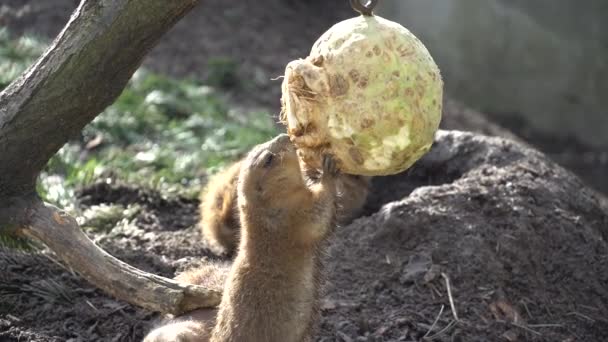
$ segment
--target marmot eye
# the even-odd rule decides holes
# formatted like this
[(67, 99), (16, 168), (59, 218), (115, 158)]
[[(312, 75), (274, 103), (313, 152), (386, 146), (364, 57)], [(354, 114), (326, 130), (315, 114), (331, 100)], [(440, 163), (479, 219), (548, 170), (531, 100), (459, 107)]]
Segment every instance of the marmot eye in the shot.
[(270, 167), (272, 163), (274, 156), (272, 153), (268, 153), (265, 157), (263, 164), (263, 167), (266, 168)]

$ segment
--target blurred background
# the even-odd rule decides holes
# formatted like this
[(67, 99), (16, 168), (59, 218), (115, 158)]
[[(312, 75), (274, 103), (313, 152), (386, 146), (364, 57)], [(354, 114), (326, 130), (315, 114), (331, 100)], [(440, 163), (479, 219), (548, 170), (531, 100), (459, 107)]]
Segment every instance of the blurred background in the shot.
[[(443, 128), (471, 130), (523, 140), (543, 151), (556, 161), (577, 173), (589, 184), (608, 194), (608, 1), (602, 0), (571, 1), (565, 0), (380, 0), (376, 13), (406, 26), (423, 41), (441, 68), (446, 83), (446, 99)], [(334, 23), (354, 15), (347, 1), (290, 0), (240, 1), (204, 0), (176, 26), (147, 57), (143, 67), (153, 73), (210, 87), (226, 106), (225, 115), (237, 112), (246, 117), (259, 112), (275, 115), (279, 111), (280, 79), (286, 64), (293, 59), (305, 57), (316, 38)], [(58, 34), (77, 5), (75, 0), (3, 0), (0, 6), (0, 25), (9, 37), (6, 42), (29, 35), (47, 43)], [(100, 143), (99, 131), (93, 131), (83, 143)], [(143, 155), (142, 160), (153, 158)]]
[(575, 170), (589, 181), (606, 192), (608, 188), (608, 3), (602, 0), (571, 1), (564, 0), (381, 0), (377, 12), (386, 18), (400, 22), (416, 34), (426, 44), (443, 72), (447, 95), (483, 112), (489, 118), (535, 145), (561, 163)]

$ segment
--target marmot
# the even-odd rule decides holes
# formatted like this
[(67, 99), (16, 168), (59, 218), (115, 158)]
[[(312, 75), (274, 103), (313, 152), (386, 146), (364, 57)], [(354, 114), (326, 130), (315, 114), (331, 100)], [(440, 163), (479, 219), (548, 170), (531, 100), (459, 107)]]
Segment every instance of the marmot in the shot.
[(237, 183), (241, 164), (240, 160), (228, 168), (210, 178), (206, 187), (201, 194), (200, 215), (199, 225), (202, 229), (203, 237), (209, 244), (210, 248), (217, 253), (224, 253), (231, 254), (237, 246), (239, 234), (240, 224), (238, 215), (237, 200)]
[[(176, 317), (170, 316), (166, 319), (158, 326), (152, 329), (142, 341), (146, 342), (204, 342), (209, 341), (211, 332), (215, 324), (218, 308), (214, 309), (205, 309), (195, 310), (189, 313)], [(180, 274), (174, 279), (182, 283), (200, 285), (207, 288), (223, 292), (227, 277), (230, 270), (230, 264), (223, 262), (215, 262), (202, 265)]]
[[(146, 337), (145, 342), (176, 341), (215, 341), (294, 342), (311, 341), (318, 310), (317, 306), (320, 284), (320, 259), (324, 242), (335, 224), (337, 171), (335, 162), (331, 156), (324, 156), (322, 173), (317, 183), (309, 184), (303, 175), (295, 148), (287, 135), (283, 134), (269, 142), (258, 146), (251, 151), (241, 165), (237, 185), (237, 196), (241, 233), (238, 251), (224, 287), (222, 300), (218, 310), (206, 309), (193, 312), (154, 330)], [(208, 282), (206, 273), (211, 272), (213, 278), (223, 280), (211, 266), (188, 272), (180, 278), (188, 282), (199, 284)]]
[[(201, 193), (200, 217), (199, 224), (204, 238), (214, 252), (221, 254), (232, 254), (238, 245), (240, 226), (236, 205), (238, 177), (242, 161), (237, 161), (228, 168), (210, 178), (205, 189)], [(343, 174), (339, 174), (337, 180), (338, 204), (337, 221), (338, 225), (346, 225), (359, 216), (361, 213), (369, 192), (371, 177)], [(312, 182), (316, 182), (321, 174), (318, 170), (309, 168), (302, 163), (301, 166), (306, 179)]]

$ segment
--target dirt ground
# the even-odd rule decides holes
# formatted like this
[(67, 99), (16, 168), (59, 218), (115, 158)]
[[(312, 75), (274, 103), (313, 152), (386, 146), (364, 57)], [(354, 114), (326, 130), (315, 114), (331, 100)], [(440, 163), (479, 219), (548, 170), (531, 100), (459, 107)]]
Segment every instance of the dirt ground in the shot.
[[(336, 232), (327, 261), (327, 278), (319, 341), (545, 341), (549, 342), (608, 341), (608, 208), (580, 180), (535, 151), (501, 139), (455, 132), (439, 134), (434, 150), (408, 172), (397, 176), (377, 178), (363, 217)], [(146, 59), (146, 66), (177, 76), (193, 75), (204, 80), (204, 66), (208, 57), (231, 57), (240, 63), (239, 75), (244, 85), (231, 90), (231, 98), (243, 106), (278, 108), (278, 87), (267, 75), (281, 75), (286, 62), (305, 55), (315, 38), (332, 23), (351, 15), (350, 9), (336, 2), (281, 0), (269, 0), (262, 6), (252, 0), (232, 2), (229, 9), (219, 0), (206, 0), (180, 23)], [(0, 249), (0, 341), (139, 341), (158, 315), (108, 297), (57, 262), (50, 252), (28, 253)], [(79, 191), (78, 197), (83, 208), (102, 203), (138, 204), (142, 208), (134, 219), (109, 232), (88, 232), (91, 237), (111, 254), (141, 269), (170, 277), (189, 266), (217, 258), (201, 241), (197, 223), (197, 201), (165, 198), (161, 194), (124, 185), (110, 185), (100, 182)], [(74, 0), (4, 0), (0, 6), (0, 25), (8, 25), (16, 33), (33, 30), (52, 38), (57, 33), (74, 7)], [(480, 115), (449, 100), (443, 127), (473, 130), (493, 135), (514, 136)], [(251, 31), (234, 33), (241, 26)]]
[[(608, 341), (608, 209), (575, 177), (536, 152), (505, 140), (454, 131), (441, 131), (433, 150), (409, 171), (400, 175), (375, 179), (364, 217), (338, 230), (332, 241), (328, 258), (326, 290), (322, 302), (321, 341)], [(139, 341), (157, 317), (152, 313), (110, 298), (58, 264), (49, 252), (31, 254), (2, 249), (0, 261), (6, 270), (0, 276), (0, 341)], [(84, 207), (102, 203), (139, 204), (142, 208), (131, 224), (124, 224), (108, 233), (89, 232), (91, 237), (115, 256), (145, 270), (171, 277), (177, 272), (195, 264), (217, 259), (200, 240), (200, 233), (194, 224), (197, 218), (196, 201), (167, 200), (157, 193), (125, 186), (98, 183), (82, 190), (78, 195)]]

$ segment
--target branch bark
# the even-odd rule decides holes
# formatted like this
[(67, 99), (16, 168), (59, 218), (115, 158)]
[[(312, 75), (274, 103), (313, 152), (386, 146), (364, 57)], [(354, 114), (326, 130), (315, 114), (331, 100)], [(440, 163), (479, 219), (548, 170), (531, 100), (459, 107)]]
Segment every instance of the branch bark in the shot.
[(15, 233), (44, 242), (52, 250), (61, 252), (60, 256), (69, 267), (76, 270), (86, 279), (108, 293), (118, 298), (124, 299), (147, 309), (166, 313), (179, 314), (199, 308), (216, 306), (221, 301), (221, 293), (198, 286), (186, 284), (181, 284), (169, 279), (144, 272), (118, 260), (101, 249), (82, 232), (75, 219), (63, 211), (51, 205), (44, 203), (36, 196), (18, 198), (8, 211), (22, 214), (17, 219), (22, 222)]
[(74, 13), (66, 26), (41, 58), (27, 71), (0, 94), (0, 194), (16, 195), (33, 189), (38, 175), (49, 159), (53, 155), (118, 96), (147, 53), (170, 27), (193, 7), (198, 0), (84, 0)]
[(69, 139), (77, 134), (118, 96), (147, 53), (173, 24), (195, 6), (197, 0), (83, 0), (66, 26), (40, 59), (0, 94), (0, 232), (11, 232), (40, 240), (87, 280), (116, 297), (151, 310), (176, 314), (202, 307), (213, 307), (220, 303), (220, 293), (196, 286), (179, 284), (172, 280), (146, 273), (116, 259), (95, 245), (81, 230), (74, 219), (61, 210), (43, 203), (35, 193), (36, 179), (47, 162)]

